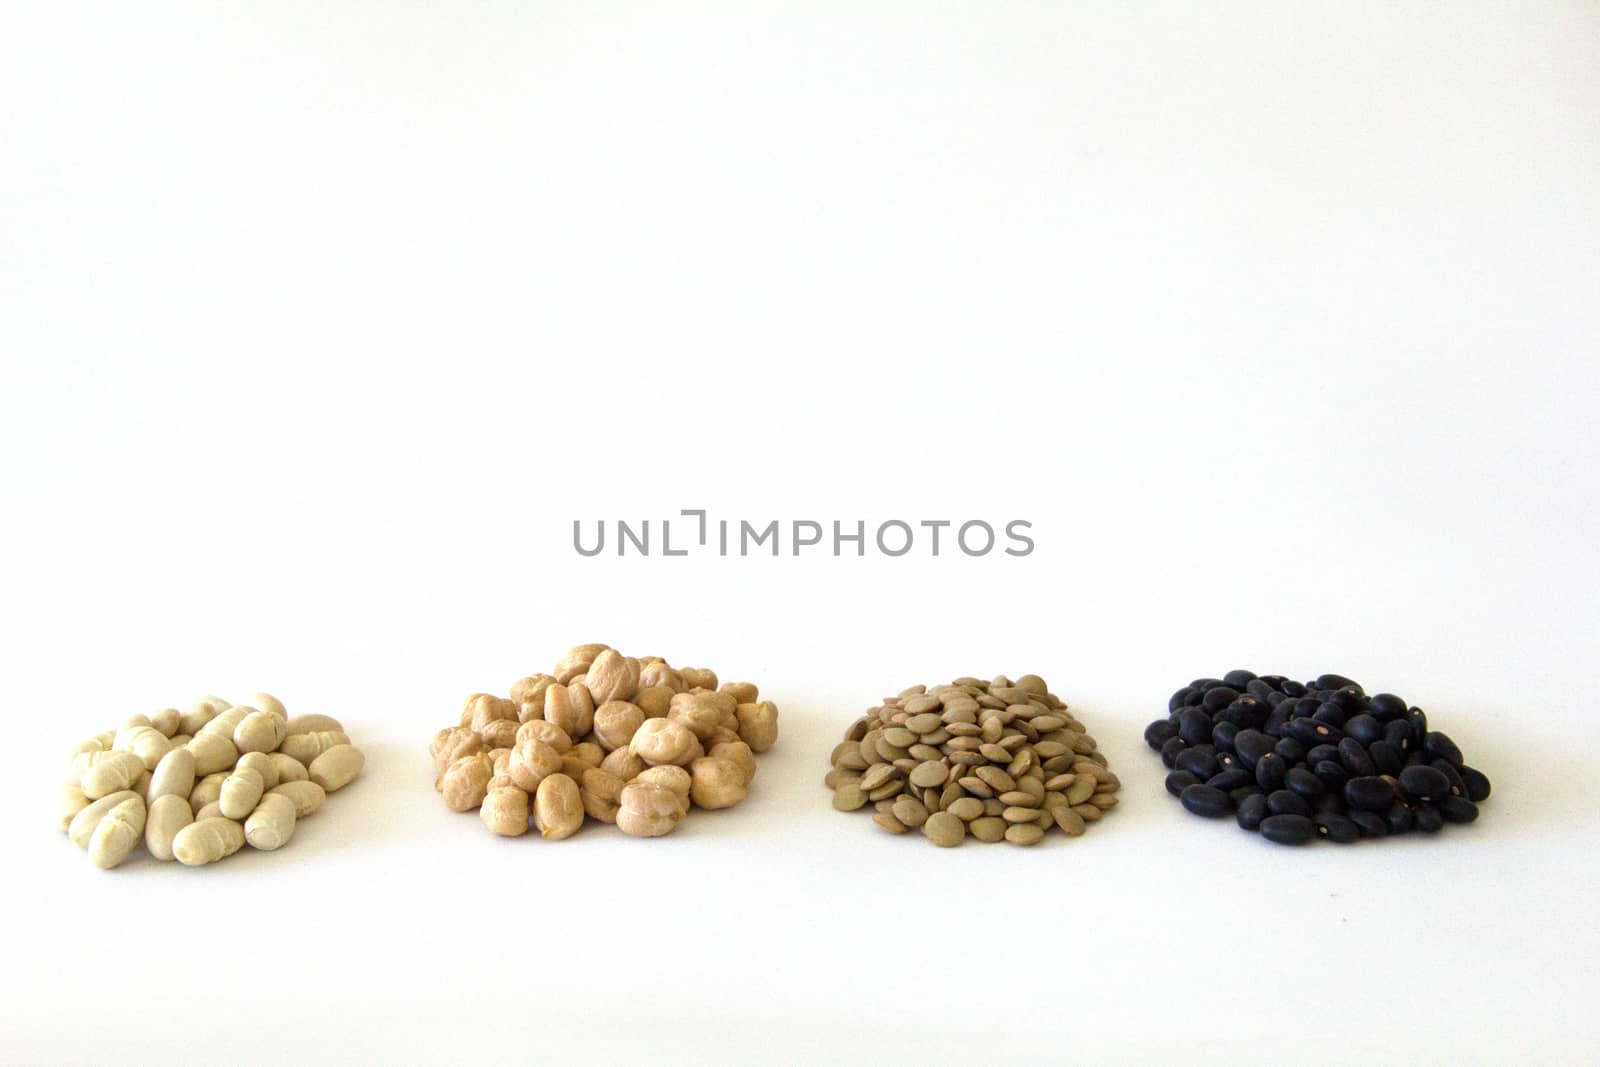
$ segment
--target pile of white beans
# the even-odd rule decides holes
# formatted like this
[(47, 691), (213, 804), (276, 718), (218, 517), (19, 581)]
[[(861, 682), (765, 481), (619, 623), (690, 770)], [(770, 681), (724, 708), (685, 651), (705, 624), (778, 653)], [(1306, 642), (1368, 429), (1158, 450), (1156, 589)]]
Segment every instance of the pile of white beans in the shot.
[(326, 797), (355, 779), (366, 762), (336, 719), (323, 715), (289, 716), (283, 704), (270, 694), (256, 693), (248, 704), (236, 706), (219, 697), (205, 696), (184, 713), (170, 707), (150, 715), (134, 715), (117, 730), (104, 732), (77, 745), (71, 757), (60, 825), (74, 844), (88, 852), (92, 865), (105, 869), (118, 866), (143, 841), (153, 859), (200, 867), (236, 853), (247, 843), (265, 852), (282, 847), (292, 836), (297, 820), (319, 809)]

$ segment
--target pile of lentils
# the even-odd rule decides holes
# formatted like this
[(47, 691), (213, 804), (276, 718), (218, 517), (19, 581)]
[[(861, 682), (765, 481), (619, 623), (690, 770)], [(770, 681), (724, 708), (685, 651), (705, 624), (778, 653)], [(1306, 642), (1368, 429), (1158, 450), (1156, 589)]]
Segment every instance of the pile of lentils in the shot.
[(871, 804), (876, 824), (895, 835), (917, 829), (937, 847), (954, 847), (970, 836), (981, 842), (1034, 846), (1052, 826), (1075, 838), (1116, 805), (1120, 782), (1084, 726), (1035, 674), (1014, 680), (1001, 676), (988, 681), (967, 676), (940, 687), (914, 686), (872, 708), (852, 724), (834, 750), (825, 783), (834, 790), (833, 807), (852, 812)]
[(1233, 813), (1239, 825), (1279, 844), (1302, 844), (1317, 836), (1340, 844), (1417, 830), (1431, 834), (1447, 823), (1472, 823), (1491, 789), (1487, 776), (1466, 764), (1459, 748), (1446, 734), (1430, 728), (1425, 712), (1390, 693), (1367, 694), (1356, 681), (1326, 673), (1307, 683), (1235, 669), (1221, 678), (1197, 679), (1171, 695), (1168, 716), (1149, 724), (1144, 738), (1170, 768), (1165, 787), (1192, 813), (1216, 819)]

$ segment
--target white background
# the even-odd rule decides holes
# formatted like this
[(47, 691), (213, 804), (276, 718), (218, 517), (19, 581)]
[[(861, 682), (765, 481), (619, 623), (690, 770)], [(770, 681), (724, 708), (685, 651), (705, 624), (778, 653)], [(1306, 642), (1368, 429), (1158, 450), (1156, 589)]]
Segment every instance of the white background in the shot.
[[(0, 695), (9, 739), (0, 912), (0, 1060), (8, 1062), (1349, 1062), (1577, 1062), (1592, 1053), (1592, 1003), (1600, 988), (1595, 806), (1600, 340), (1600, 11), (1592, 4), (876, 5), (232, 4), (7, 6), (0, 22), (0, 604)], [(566, 844), (496, 840), (434, 796), (425, 744), (472, 690), (498, 690), (591, 639), (756, 681), (781, 706), (783, 734), (746, 804), (646, 843), (594, 825)], [(1433, 837), (1287, 851), (1180, 811), (1139, 735), (1177, 685), (1240, 665), (1304, 677), (1334, 669), (1422, 704), (1496, 783), (1479, 823)], [(142, 860), (99, 873), (55, 831), (58, 769), (71, 743), (141, 710), (260, 688), (343, 719), (370, 756), (367, 773), (276, 854), (246, 854), (201, 872)], [(1098, 736), (1125, 783), (1123, 806), (1079, 841), (943, 851), (831, 811), (821, 780), (830, 746), (861, 708), (913, 682), (1041, 672)], [(1039, 546), (1030, 558), (579, 559), (569, 546), (573, 518), (660, 518), (692, 506), (734, 519), (1030, 518)]]

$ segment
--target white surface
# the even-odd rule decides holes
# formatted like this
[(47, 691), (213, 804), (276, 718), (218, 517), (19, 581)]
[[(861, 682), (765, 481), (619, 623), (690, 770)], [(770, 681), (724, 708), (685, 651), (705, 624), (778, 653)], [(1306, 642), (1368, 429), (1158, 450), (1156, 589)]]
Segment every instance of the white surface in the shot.
[[(1597, 649), (1600, 25), (1594, 5), (1184, 5), (1086, 10), (1026, 4), (791, 8), (383, 4), (135, 7), (47, 4), (0, 15), (0, 360), (1, 699), (11, 738), (0, 906), (0, 1059), (9, 1062), (499, 1062), (1577, 1062), (1590, 1053), (1597, 968), (1593, 678)], [(593, 827), (563, 845), (495, 840), (433, 795), (424, 745), (471, 690), (498, 689), (591, 638), (756, 680), (782, 707), (784, 734), (745, 805), (648, 844)], [(1139, 735), (1178, 684), (1237, 666), (1304, 676), (1335, 669), (1423, 704), (1496, 784), (1479, 824), (1434, 838), (1288, 851), (1182, 813)], [(194, 872), (142, 861), (102, 874), (53, 831), (56, 771), (70, 742), (139, 710), (260, 687), (348, 722), (370, 769), (281, 851)], [(1081, 841), (943, 852), (833, 812), (820, 782), (830, 745), (863, 706), (913, 681), (1039, 671), (1095, 731), (1125, 782), (1124, 806)], [(1031, 518), (1039, 549), (1027, 559), (577, 559), (571, 519), (658, 517), (698, 505), (735, 519)]]

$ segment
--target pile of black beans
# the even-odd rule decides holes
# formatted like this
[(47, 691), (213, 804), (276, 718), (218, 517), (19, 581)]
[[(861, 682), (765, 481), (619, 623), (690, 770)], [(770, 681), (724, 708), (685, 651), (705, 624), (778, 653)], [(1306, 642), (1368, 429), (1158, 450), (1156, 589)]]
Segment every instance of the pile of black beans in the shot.
[(1464, 763), (1461, 751), (1445, 733), (1430, 729), (1426, 713), (1389, 693), (1368, 695), (1360, 685), (1337, 674), (1325, 674), (1308, 683), (1236, 669), (1219, 678), (1198, 679), (1172, 694), (1168, 716), (1149, 724), (1144, 737), (1170, 770), (1165, 786), (1190, 812), (1207, 817), (1234, 815), (1239, 825), (1279, 844), (1302, 844), (1318, 836), (1341, 844), (1411, 831), (1436, 832), (1446, 823), (1472, 823), (1491, 788), (1487, 776)]

